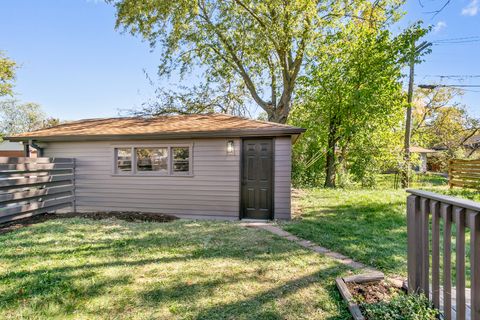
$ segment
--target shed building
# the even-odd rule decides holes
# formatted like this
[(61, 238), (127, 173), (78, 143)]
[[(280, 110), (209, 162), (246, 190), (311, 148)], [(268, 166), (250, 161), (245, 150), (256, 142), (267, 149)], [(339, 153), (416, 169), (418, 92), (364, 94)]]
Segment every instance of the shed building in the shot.
[(305, 129), (281, 124), (247, 119), (223, 114), (203, 115), (185, 115), (173, 116), (90, 119), (66, 123), (50, 128), (8, 137), (10, 141), (34, 144), (44, 157), (67, 157), (75, 159), (75, 194), (77, 211), (130, 211), (163, 213), (185, 218), (226, 219), (291, 219), (291, 146)]

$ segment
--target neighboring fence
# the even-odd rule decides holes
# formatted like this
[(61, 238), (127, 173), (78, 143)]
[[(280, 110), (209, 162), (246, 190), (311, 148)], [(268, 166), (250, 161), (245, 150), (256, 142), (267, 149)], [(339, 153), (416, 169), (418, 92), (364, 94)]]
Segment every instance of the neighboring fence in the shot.
[[(431, 297), (433, 304), (438, 308), (443, 305), (445, 319), (452, 319), (452, 300), (455, 301), (454, 311), (457, 319), (462, 320), (466, 318), (467, 312), (471, 314), (471, 319), (480, 319), (480, 203), (437, 194), (430, 192), (414, 190), (406, 190), (411, 194), (407, 199), (408, 255), (408, 284), (409, 292), (422, 292)], [(466, 303), (466, 248), (465, 233), (468, 228), (470, 233), (470, 271), (468, 275), (470, 280), (470, 299), (468, 307)], [(452, 248), (452, 224), (455, 228), (455, 248)], [(454, 253), (455, 266), (452, 270), (452, 253)], [(454, 285), (452, 289), (452, 271), (454, 275)], [(440, 279), (441, 270), (443, 274), (441, 288)], [(439, 261), (442, 256), (442, 265)]]
[(456, 186), (460, 187), (480, 189), (480, 160), (460, 160), (457, 159), (449, 161), (449, 185), (451, 188)]
[(37, 158), (15, 157), (0, 157), (0, 223), (11, 221), (71, 206), (75, 211), (74, 182), (75, 160), (68, 158)]

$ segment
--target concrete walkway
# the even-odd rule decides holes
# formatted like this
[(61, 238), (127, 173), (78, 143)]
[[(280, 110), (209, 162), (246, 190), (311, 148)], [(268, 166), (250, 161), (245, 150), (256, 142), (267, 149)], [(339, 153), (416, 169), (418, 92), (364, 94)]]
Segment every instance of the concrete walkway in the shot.
[(359, 262), (353, 260), (339, 253), (330, 250), (321, 246), (319, 246), (307, 240), (302, 239), (268, 222), (244, 222), (240, 224), (246, 227), (262, 229), (270, 232), (281, 237), (294, 242), (303, 247), (310, 250), (320, 254), (324, 255), (333, 259), (340, 263), (350, 267), (350, 268), (358, 270), (363, 269), (366, 271), (378, 271), (373, 268), (367, 266)]

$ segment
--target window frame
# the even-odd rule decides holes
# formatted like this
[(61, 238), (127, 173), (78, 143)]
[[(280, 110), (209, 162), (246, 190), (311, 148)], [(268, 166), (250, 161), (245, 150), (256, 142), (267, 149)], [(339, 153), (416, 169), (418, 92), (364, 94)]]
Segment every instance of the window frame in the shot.
[[(191, 171), (192, 166), (191, 168), (192, 163), (191, 158), (191, 150), (189, 147), (183, 146), (172, 145), (169, 149), (169, 173), (174, 176), (181, 176), (190, 175)], [(175, 148), (188, 148), (189, 155), (188, 153), (189, 168), (188, 172), (180, 171), (175, 172), (174, 169), (174, 155), (172, 150)]]
[[(132, 149), (128, 147), (116, 147), (113, 149), (114, 155), (114, 161), (113, 172), (119, 175), (131, 175), (134, 169), (133, 166), (134, 162), (133, 157), (134, 159), (134, 156), (132, 152)], [(118, 149), (130, 149), (130, 158), (131, 166), (130, 171), (126, 171), (118, 170)]]
[[(170, 176), (170, 147), (163, 147), (159, 146), (153, 147), (142, 146), (140, 147), (132, 147), (133, 152), (135, 152), (134, 157), (134, 159), (132, 159), (132, 166), (134, 166), (134, 170), (132, 170), (132, 172), (134, 171), (134, 174), (139, 176), (146, 175)], [(167, 164), (167, 172), (165, 173), (157, 171), (138, 171), (137, 160), (137, 149), (158, 149), (161, 148), (166, 148), (167, 150), (167, 155), (168, 159)]]
[[(125, 144), (113, 145), (111, 146), (113, 158), (111, 176), (131, 177), (146, 177), (150, 176), (157, 177), (193, 177), (194, 174), (193, 169), (193, 143), (170, 143), (168, 144)], [(164, 173), (152, 171), (137, 171), (137, 160), (136, 149), (140, 149), (142, 148), (167, 148), (168, 156), (167, 173)], [(176, 147), (189, 148), (189, 172), (179, 172), (175, 173), (173, 170), (173, 154), (172, 149)], [(129, 172), (118, 170), (117, 165), (118, 154), (117, 149), (122, 149), (131, 148), (132, 160), (132, 170)]]

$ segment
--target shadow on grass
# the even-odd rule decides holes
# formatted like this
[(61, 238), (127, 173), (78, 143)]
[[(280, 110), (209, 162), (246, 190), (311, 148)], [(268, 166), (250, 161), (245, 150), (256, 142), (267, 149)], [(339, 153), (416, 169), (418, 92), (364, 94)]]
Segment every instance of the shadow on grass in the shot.
[[(247, 298), (242, 298), (230, 303), (215, 305), (202, 311), (194, 318), (199, 320), (216, 319), (227, 319), (229, 315), (235, 315), (235, 318), (244, 319), (285, 319), (284, 315), (279, 312), (273, 307), (272, 303), (281, 303), (280, 301), (297, 292), (308, 287), (317, 282), (331, 281), (331, 276), (334, 274), (338, 275), (338, 267), (330, 267), (332, 268), (323, 269), (311, 274), (301, 277), (295, 277), (290, 281), (285, 282), (280, 285)], [(345, 306), (342, 301), (337, 304), (338, 312), (344, 316), (335, 318), (350, 318), (345, 311)], [(328, 291), (338, 302), (339, 295), (334, 293), (337, 289), (332, 285), (328, 286)], [(305, 316), (299, 313), (297, 318), (302, 318)], [(295, 304), (291, 304), (290, 308), (296, 308)], [(250, 306), (247, 308), (244, 306)]]
[[(35, 250), (22, 250), (22, 252), (8, 253), (0, 253), (0, 258), (11, 260), (34, 258), (65, 258), (82, 256), (97, 256), (128, 257), (128, 253), (135, 253), (141, 251), (155, 250), (160, 252), (164, 250), (168, 253), (174, 246), (177, 257), (144, 260), (158, 263), (196, 259), (215, 258), (219, 257), (246, 260), (266, 260), (270, 261), (283, 259), (293, 249), (285, 250), (284, 246), (271, 245), (277, 237), (265, 231), (258, 230), (264, 233), (265, 239), (273, 241), (254, 241), (251, 246), (245, 245), (236, 245), (224, 250), (222, 244), (224, 237), (230, 237), (229, 242), (239, 241), (238, 243), (245, 240), (240, 236), (219, 228), (215, 233), (211, 229), (205, 230), (196, 230), (194, 235), (183, 234), (179, 231), (170, 234), (153, 232), (136, 233), (128, 230), (119, 232), (121, 239), (100, 239), (94, 240), (84, 239), (68, 240), (64, 242), (55, 240), (41, 242), (34, 240), (26, 240), (20, 235), (18, 239), (11, 241), (9, 245), (21, 248), (35, 248)], [(303, 249), (297, 246), (296, 251)], [(109, 266), (108, 262), (103, 266)]]
[(17, 302), (31, 300), (37, 309), (41, 309), (52, 303), (58, 303), (64, 306), (68, 313), (69, 309), (68, 305), (79, 301), (80, 300), (92, 299), (105, 293), (113, 287), (121, 285), (127, 285), (132, 282), (130, 275), (120, 275), (113, 277), (105, 278), (94, 281), (77, 281), (82, 279), (86, 280), (95, 278), (95, 272), (86, 269), (74, 275), (70, 273), (60, 270), (45, 271), (41, 273), (33, 273), (21, 278), (17, 286), (13, 286), (8, 290), (3, 290), (0, 302), (0, 308), (8, 306)]
[[(292, 274), (277, 280), (262, 277), (280, 266), (298, 268), (297, 264), (312, 263), (302, 259), (313, 254), (300, 247), (262, 230), (241, 228), (227, 223), (210, 223), (145, 224), (100, 222), (87, 222), (80, 219), (73, 220), (52, 221), (19, 230), (0, 236), (0, 246), (7, 249), (0, 252), (0, 264), (11, 267), (0, 270), (0, 312), (7, 309), (12, 315), (21, 305), (23, 310), (29, 307), (32, 314), (45, 318), (89, 313), (88, 302), (103, 299), (104, 295), (118, 302), (111, 305), (99, 305), (96, 317), (108, 317), (139, 308), (150, 308), (149, 312), (165, 306), (169, 307), (171, 312), (182, 318), (187, 312), (190, 318), (207, 319), (243, 318), (248, 319), (285, 319), (285, 309), (277, 306), (278, 301), (319, 282), (326, 291), (324, 299), (312, 308), (322, 308), (322, 303), (326, 303), (330, 313), (345, 315), (346, 310), (333, 285), (335, 277), (346, 271), (345, 267), (330, 263), (311, 267), (315, 272), (307, 276)], [(198, 302), (216, 296), (232, 287), (240, 295), (234, 303)], [(227, 270), (211, 269), (211, 263), (226, 263), (226, 269), (232, 264), (240, 269)], [(304, 300), (285, 301), (302, 314)], [(259, 286), (257, 290), (240, 290), (245, 285)], [(276, 281), (273, 289), (262, 289), (271, 287), (270, 281)], [(114, 296), (117, 291), (122, 292), (120, 297)], [(137, 272), (143, 273), (139, 279)]]

